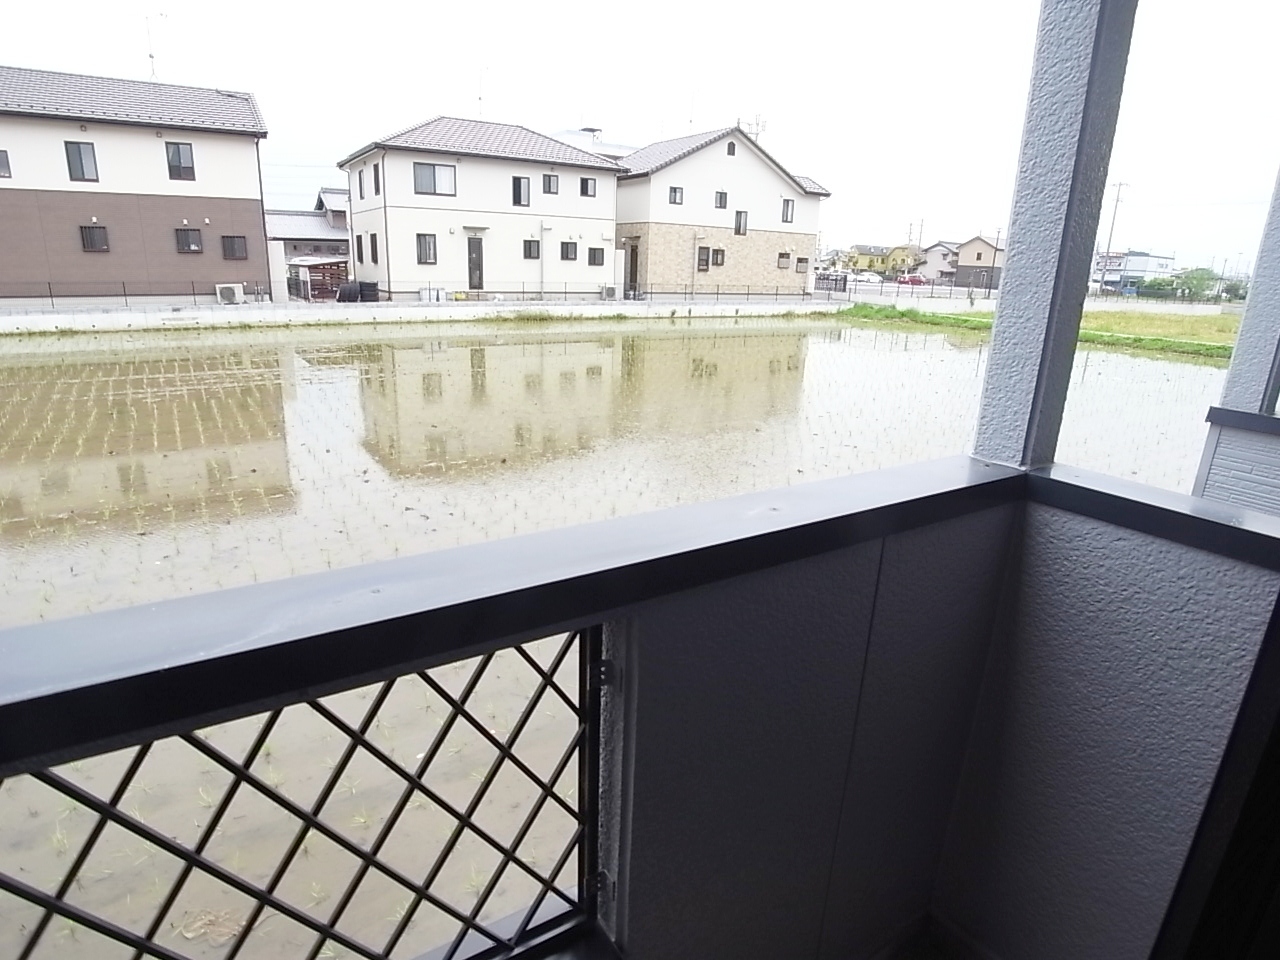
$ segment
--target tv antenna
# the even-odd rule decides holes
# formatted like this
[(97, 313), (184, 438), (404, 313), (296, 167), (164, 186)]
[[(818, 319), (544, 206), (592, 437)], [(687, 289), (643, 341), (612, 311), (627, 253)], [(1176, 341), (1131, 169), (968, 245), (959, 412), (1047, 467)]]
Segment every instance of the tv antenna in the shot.
[[(148, 50), (148, 56), (150, 68), (150, 73), (149, 80), (154, 82), (158, 80), (156, 69), (156, 61), (153, 45), (150, 22), (153, 16), (149, 14), (144, 17)], [(162, 13), (154, 15), (159, 18), (164, 18), (166, 15)]]
[(763, 119), (760, 114), (756, 114), (753, 121), (743, 124), (739, 118), (738, 125), (753, 141), (758, 142), (760, 135), (764, 133), (767, 126), (767, 121)]

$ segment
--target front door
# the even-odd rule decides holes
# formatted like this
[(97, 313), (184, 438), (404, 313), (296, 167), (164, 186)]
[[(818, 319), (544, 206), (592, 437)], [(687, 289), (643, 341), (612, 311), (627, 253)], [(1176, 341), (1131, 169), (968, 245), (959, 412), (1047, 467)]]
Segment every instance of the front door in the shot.
[(483, 251), (482, 238), (477, 236), (469, 236), (468, 241), (468, 268), (469, 290), (483, 290)]
[(634, 242), (630, 245), (629, 252), (629, 268), (627, 280), (627, 289), (634, 300), (638, 284), (638, 243)]

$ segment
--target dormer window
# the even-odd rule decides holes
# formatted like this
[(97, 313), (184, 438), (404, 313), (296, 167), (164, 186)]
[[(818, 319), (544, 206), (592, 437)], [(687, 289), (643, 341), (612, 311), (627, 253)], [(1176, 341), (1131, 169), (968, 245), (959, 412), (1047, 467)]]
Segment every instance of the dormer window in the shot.
[(736, 143), (733, 141), (729, 141), (727, 145), (727, 155), (732, 156), (736, 155)]

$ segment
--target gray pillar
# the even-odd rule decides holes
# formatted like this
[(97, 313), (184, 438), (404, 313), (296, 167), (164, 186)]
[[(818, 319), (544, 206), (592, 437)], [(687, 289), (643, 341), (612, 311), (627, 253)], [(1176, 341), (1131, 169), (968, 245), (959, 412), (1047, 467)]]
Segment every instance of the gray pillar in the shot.
[(1277, 360), (1280, 351), (1280, 180), (1278, 180), (1258, 254), (1243, 318), (1234, 349), (1220, 405), (1225, 408), (1252, 413), (1274, 413)]
[(1043, 0), (1011, 217), (1006, 261), (973, 453), (979, 458), (1031, 468), (1053, 462), (1087, 286), (1125, 72), (1137, 0)]

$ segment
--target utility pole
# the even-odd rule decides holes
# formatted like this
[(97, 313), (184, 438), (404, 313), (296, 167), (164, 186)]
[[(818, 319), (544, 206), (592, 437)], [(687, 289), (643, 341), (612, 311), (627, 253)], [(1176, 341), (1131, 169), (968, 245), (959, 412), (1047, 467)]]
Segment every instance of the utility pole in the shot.
[[(1110, 227), (1106, 252), (1109, 264), (1112, 253), (1112, 245), (1114, 234), (1114, 230), (1118, 213), (1118, 209), (1121, 199), (1121, 191), (1125, 187), (1130, 185), (1123, 182), (1116, 182), (1116, 195), (1115, 204), (1113, 210), (1113, 216)], [(1100, 287), (1105, 283), (1106, 273), (1106, 268), (1104, 265), (1100, 282)], [(1119, 285), (1122, 279), (1122, 271), (1118, 271), (1117, 285)]]

